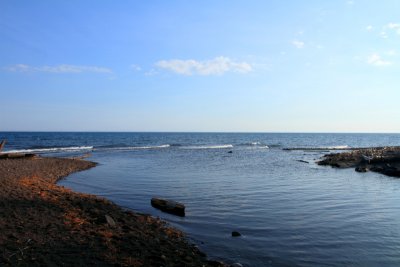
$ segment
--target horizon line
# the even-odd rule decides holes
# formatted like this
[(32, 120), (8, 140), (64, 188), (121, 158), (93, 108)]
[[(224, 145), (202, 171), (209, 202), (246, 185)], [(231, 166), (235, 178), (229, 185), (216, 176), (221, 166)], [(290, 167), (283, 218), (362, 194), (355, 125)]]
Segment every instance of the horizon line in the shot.
[(91, 131), (77, 130), (43, 130), (45, 131), (37, 130), (7, 130), (5, 131), (0, 131), (0, 133), (207, 133), (211, 134), (212, 133), (216, 134), (220, 133), (233, 134), (400, 134), (400, 132), (340, 132), (316, 131), (303, 131), (305, 132), (297, 131), (252, 131), (193, 131), (101, 131), (97, 131), (89, 130)]

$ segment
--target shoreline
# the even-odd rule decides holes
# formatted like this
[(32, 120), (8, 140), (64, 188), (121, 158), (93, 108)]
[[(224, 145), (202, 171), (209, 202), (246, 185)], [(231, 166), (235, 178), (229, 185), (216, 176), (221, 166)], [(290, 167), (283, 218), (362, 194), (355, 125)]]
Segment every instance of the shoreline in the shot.
[(0, 262), (1, 266), (160, 266), (229, 266), (221, 262), (207, 260), (207, 256), (194, 245), (189, 243), (184, 233), (167, 225), (164, 221), (154, 217), (125, 210), (107, 199), (93, 195), (79, 193), (55, 184), (60, 180), (72, 173), (89, 169), (96, 166), (96, 163), (80, 159), (33, 157), (35, 158), (0, 159), (0, 212), (3, 216), (0, 220), (0, 244), (1, 250)]

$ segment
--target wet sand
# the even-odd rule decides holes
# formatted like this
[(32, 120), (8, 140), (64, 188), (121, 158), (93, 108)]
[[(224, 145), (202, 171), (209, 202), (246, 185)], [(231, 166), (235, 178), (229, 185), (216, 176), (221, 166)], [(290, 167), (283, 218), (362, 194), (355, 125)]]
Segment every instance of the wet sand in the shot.
[(108, 200), (92, 195), (77, 193), (63, 187), (56, 185), (56, 182), (71, 173), (88, 169), (97, 165), (93, 162), (76, 159), (48, 158), (35, 157), (37, 158), (0, 159), (0, 266), (226, 266), (221, 263), (207, 261), (206, 256), (191, 244), (187, 240), (182, 232), (167, 226), (165, 222), (153, 217), (124, 210)]

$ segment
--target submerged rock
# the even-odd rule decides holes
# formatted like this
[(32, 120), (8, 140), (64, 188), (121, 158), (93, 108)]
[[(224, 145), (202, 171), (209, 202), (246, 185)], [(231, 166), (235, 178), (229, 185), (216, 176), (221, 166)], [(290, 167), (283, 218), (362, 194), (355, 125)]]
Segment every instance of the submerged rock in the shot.
[(302, 163), (307, 163), (308, 164), (310, 162), (303, 160), (295, 160)]
[(242, 235), (237, 231), (232, 231), (231, 235), (233, 236), (231, 237), (238, 237)]
[(365, 167), (367, 166), (357, 166), (355, 169), (355, 171), (360, 172), (366, 172), (369, 170)]

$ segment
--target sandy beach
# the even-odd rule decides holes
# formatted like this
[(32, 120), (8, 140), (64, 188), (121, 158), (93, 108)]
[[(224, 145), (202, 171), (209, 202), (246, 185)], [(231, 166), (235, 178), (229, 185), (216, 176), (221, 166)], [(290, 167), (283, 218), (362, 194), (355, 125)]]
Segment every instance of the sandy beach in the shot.
[(182, 232), (167, 226), (165, 222), (153, 217), (124, 210), (108, 200), (92, 195), (77, 193), (63, 187), (56, 185), (57, 181), (74, 172), (85, 170), (97, 166), (93, 162), (75, 159), (34, 157), (36, 158), (10, 159), (0, 160), (0, 240), (1, 253), (0, 258), (0, 266), (187, 266), (224, 266), (222, 263), (207, 261), (206, 256), (193, 245), (189, 243)]

